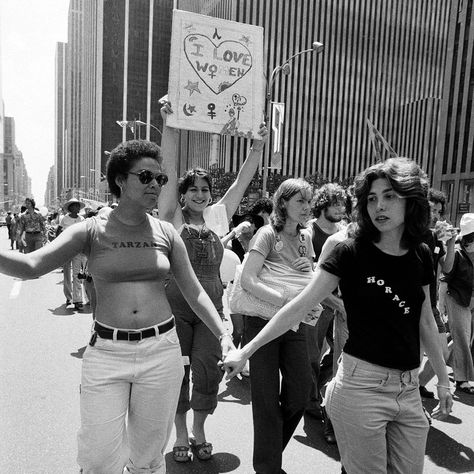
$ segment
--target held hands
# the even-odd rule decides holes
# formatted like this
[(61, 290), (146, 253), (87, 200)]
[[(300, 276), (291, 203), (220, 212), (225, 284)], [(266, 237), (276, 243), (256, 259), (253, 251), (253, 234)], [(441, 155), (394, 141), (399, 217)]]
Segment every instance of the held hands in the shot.
[(242, 348), (238, 350), (234, 348), (235, 349), (228, 352), (226, 356), (220, 364), (227, 374), (225, 379), (229, 380), (241, 372), (245, 366), (247, 359), (243, 354)]
[(235, 348), (231, 334), (226, 333), (221, 336), (220, 336), (219, 340), (221, 345), (222, 357), (222, 361), (226, 358), (228, 353), (235, 350)]
[(434, 419), (443, 420), (447, 418), (452, 411), (453, 401), (452, 395), (449, 387), (440, 385), (437, 385), (437, 392), (439, 400), (438, 404), (433, 411), (431, 415)]

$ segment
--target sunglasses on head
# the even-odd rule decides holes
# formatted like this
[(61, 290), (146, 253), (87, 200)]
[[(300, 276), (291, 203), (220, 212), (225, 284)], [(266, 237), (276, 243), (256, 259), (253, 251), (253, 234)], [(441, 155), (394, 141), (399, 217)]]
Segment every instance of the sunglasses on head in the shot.
[(131, 174), (137, 176), (139, 180), (142, 184), (148, 184), (154, 179), (156, 180), (159, 186), (164, 186), (168, 181), (168, 176), (163, 173), (154, 173), (149, 170), (142, 170), (138, 172), (133, 172), (129, 171), (128, 174)]

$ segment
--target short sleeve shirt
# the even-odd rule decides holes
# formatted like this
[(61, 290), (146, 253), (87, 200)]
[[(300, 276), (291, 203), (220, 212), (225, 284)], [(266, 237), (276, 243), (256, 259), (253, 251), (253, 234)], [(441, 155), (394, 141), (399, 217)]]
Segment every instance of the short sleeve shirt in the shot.
[(282, 232), (276, 232), (271, 225), (266, 225), (260, 228), (250, 243), (251, 247), (250, 250), (255, 250), (261, 254), (270, 262), (279, 263), (291, 267), (294, 261), (301, 256), (307, 257), (312, 261), (314, 254), (311, 238), (311, 234), (308, 229), (300, 229), (295, 237), (289, 237)]
[(44, 218), (39, 212), (35, 211), (32, 213), (28, 212), (24, 212), (24, 213), (20, 215), (20, 228), (21, 232), (33, 233), (44, 232), (45, 230)]
[(405, 255), (395, 256), (384, 253), (372, 243), (359, 240), (350, 239), (338, 244), (329, 256), (320, 265), (322, 269), (341, 278), (339, 285), (347, 315), (349, 335), (344, 351), (356, 357), (381, 366), (403, 370), (412, 370), (420, 365), (420, 343), (419, 324), (422, 305), (425, 297), (423, 286), (431, 284), (433, 280), (433, 265), (429, 248), (424, 243), (409, 250)]

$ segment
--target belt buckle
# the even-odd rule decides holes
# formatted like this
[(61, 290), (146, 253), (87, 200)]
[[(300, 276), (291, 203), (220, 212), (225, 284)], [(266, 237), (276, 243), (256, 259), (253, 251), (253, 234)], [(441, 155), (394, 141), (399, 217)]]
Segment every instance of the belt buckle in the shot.
[(135, 332), (128, 332), (128, 341), (130, 342), (137, 341), (141, 341), (142, 339), (142, 333), (141, 331), (137, 331)]

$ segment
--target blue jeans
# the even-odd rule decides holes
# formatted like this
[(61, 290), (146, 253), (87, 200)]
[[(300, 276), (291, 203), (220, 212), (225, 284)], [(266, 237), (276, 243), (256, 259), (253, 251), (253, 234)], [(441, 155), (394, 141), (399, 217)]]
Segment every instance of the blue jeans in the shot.
[[(297, 333), (291, 330), (260, 348), (250, 359), (250, 377), (254, 436), (253, 457), (253, 465), (256, 472), (260, 474), (281, 474), (282, 453), (292, 436), (302, 417), (309, 398), (312, 382), (306, 342), (306, 330), (303, 323)], [(255, 317), (245, 316), (245, 333), (246, 341), (250, 341), (261, 331), (268, 321)]]
[(94, 346), (88, 345), (83, 357), (81, 388), (81, 426), (78, 436), (78, 462), (85, 474), (115, 474), (122, 473), (124, 466), (131, 473), (166, 473), (164, 454), (173, 424), (183, 372), (181, 353), (176, 330), (173, 328), (159, 336), (146, 338), (138, 342), (132, 342), (97, 338)]
[(325, 401), (327, 412), (333, 425), (343, 466), (351, 474), (422, 474), (424, 457), (429, 424), (423, 412), (418, 386), (418, 368), (405, 372), (376, 365), (343, 353), (336, 376), (327, 387)]

